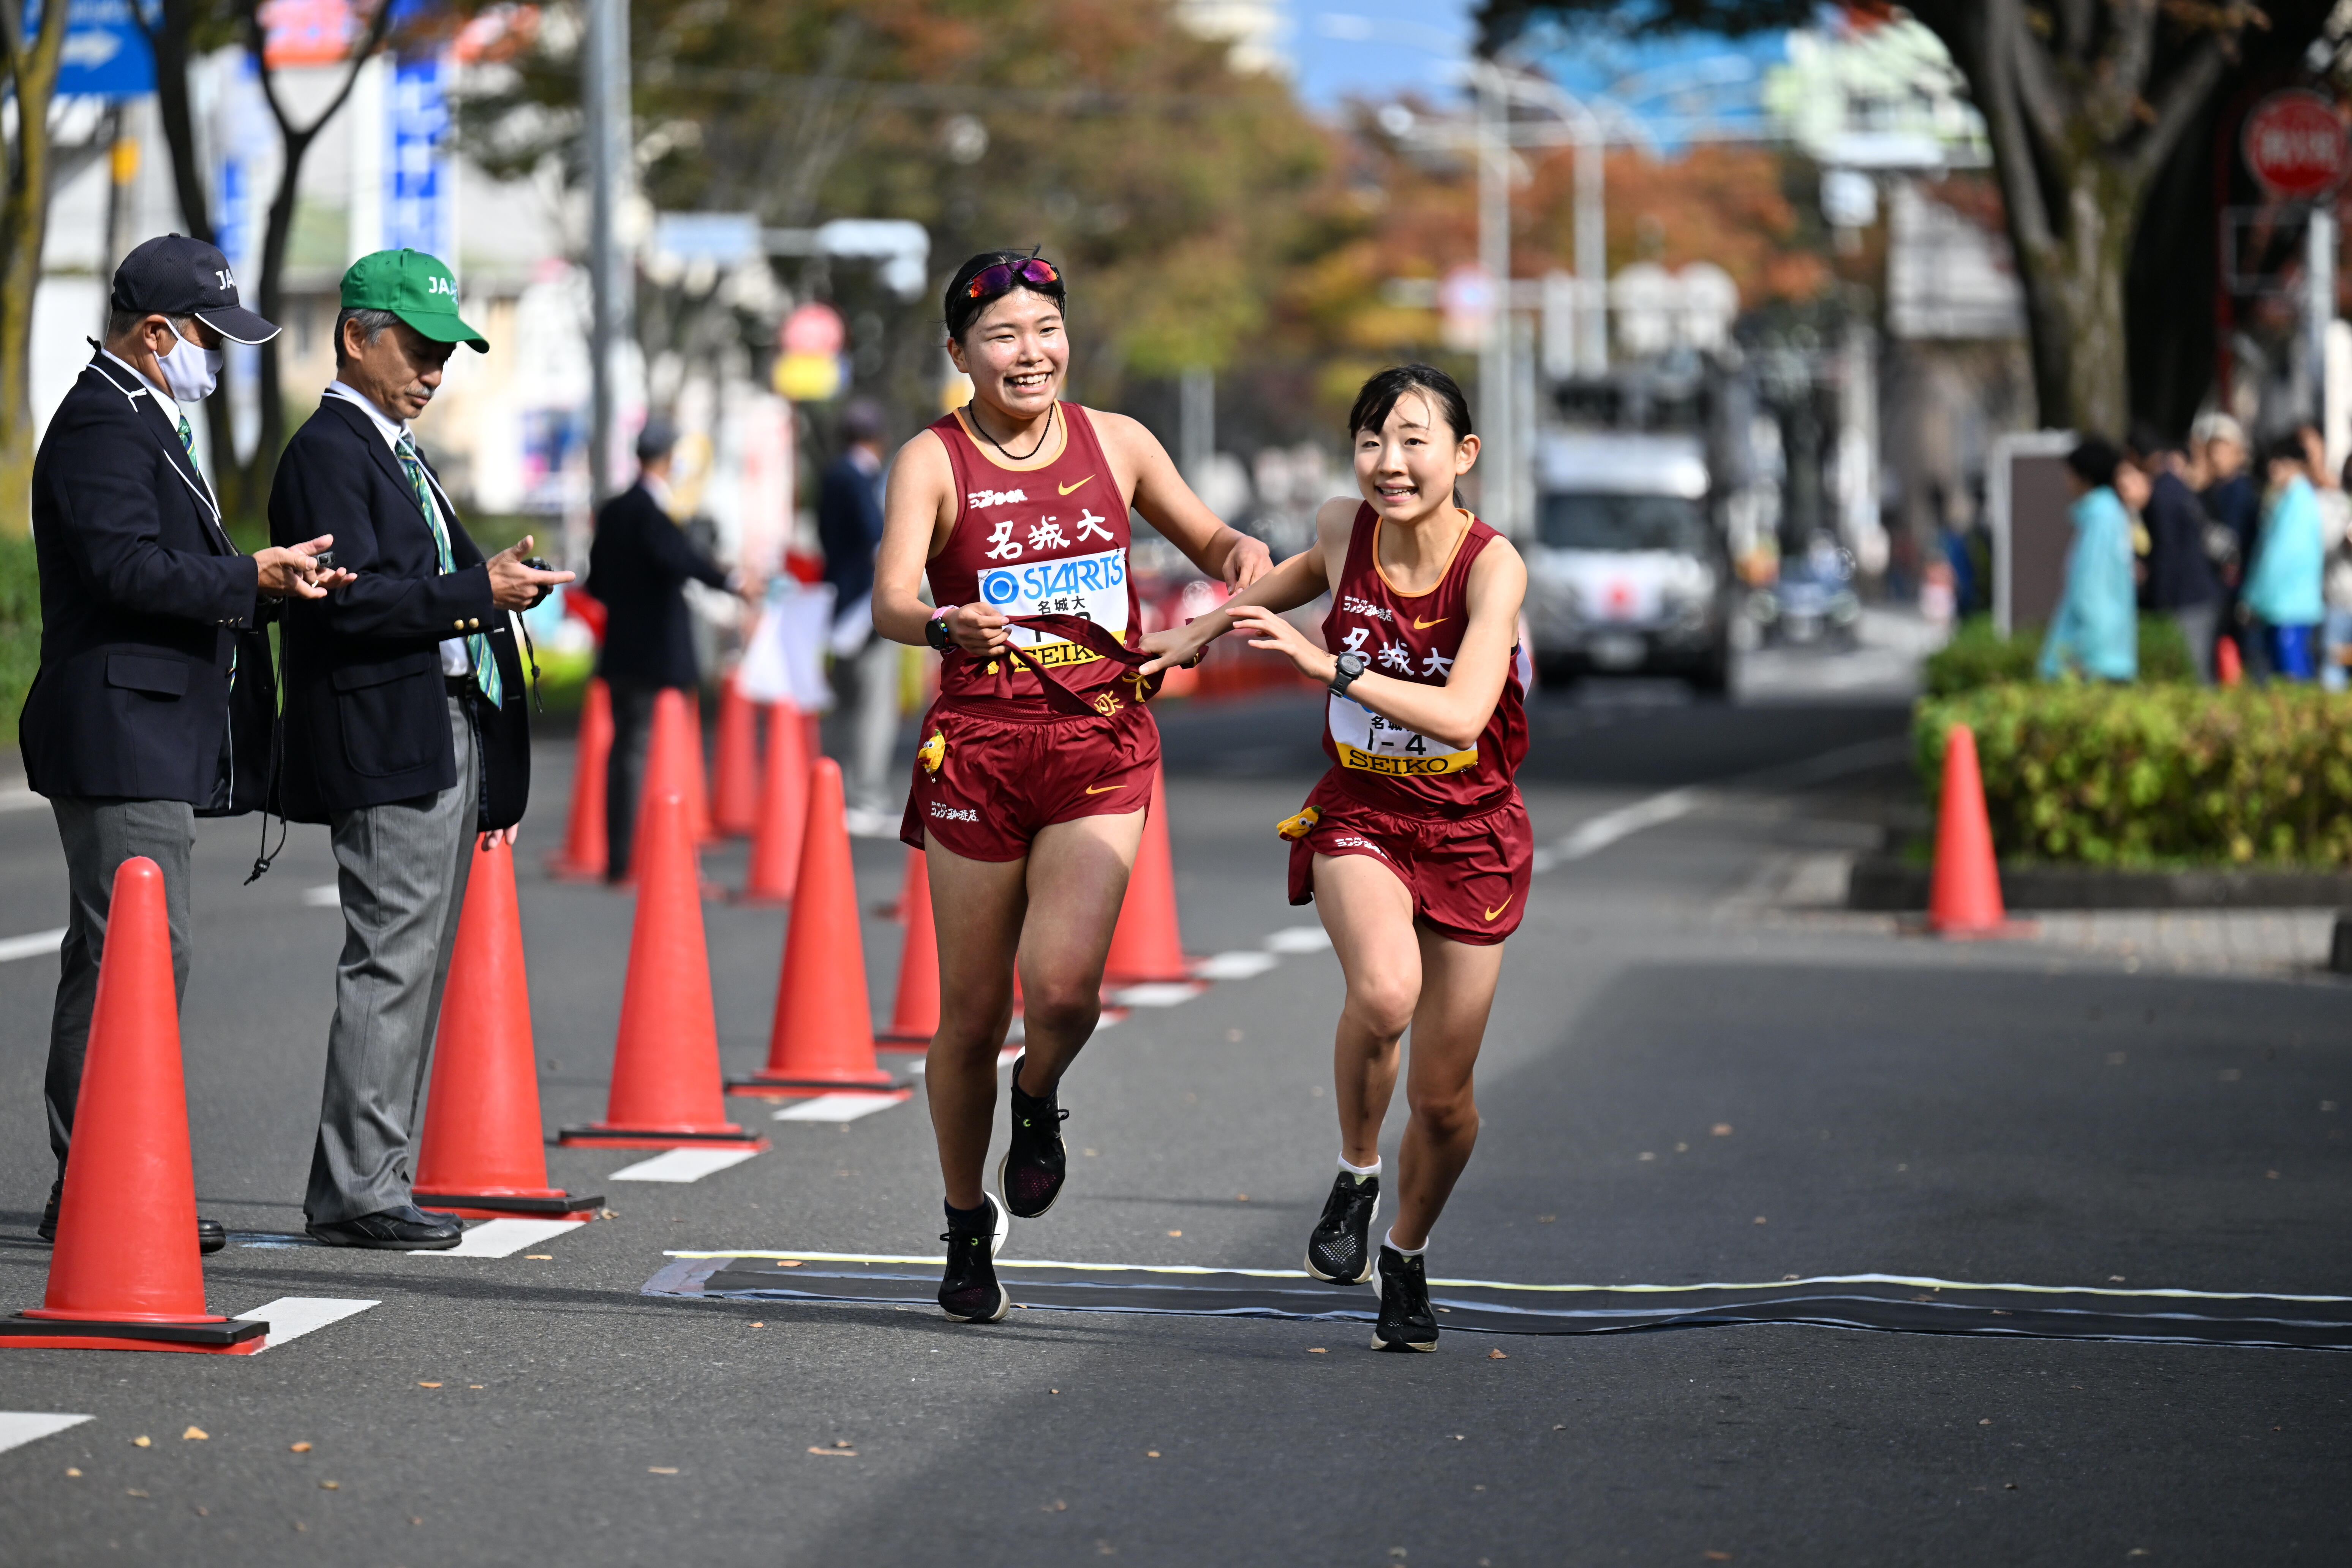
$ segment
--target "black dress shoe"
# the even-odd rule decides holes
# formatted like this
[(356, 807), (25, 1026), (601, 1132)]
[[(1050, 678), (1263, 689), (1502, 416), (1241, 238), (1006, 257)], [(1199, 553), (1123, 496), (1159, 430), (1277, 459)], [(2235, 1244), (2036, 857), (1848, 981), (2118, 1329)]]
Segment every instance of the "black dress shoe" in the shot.
[[(210, 1255), (224, 1249), (227, 1234), (220, 1223), (199, 1216), (196, 1222), (196, 1233), (201, 1255)], [(61, 1200), (62, 1180), (54, 1184), (37, 1230), (41, 1240), (54, 1244)]]
[(309, 1223), (308, 1234), (326, 1246), (385, 1250), (444, 1250), (456, 1247), (462, 1239), (462, 1224), (453, 1215), (427, 1213), (412, 1205), (341, 1221)]

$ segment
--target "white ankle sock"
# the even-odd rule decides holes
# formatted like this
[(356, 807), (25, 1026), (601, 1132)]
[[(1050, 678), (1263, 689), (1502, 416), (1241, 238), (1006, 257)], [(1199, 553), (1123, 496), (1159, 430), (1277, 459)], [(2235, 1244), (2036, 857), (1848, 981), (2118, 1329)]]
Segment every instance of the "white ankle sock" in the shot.
[(1428, 1244), (1425, 1240), (1420, 1247), (1406, 1248), (1395, 1241), (1392, 1230), (1384, 1236), (1382, 1245), (1397, 1251), (1400, 1255), (1410, 1258), (1422, 1256), (1426, 1252)]
[(1350, 1163), (1343, 1154), (1339, 1157), (1338, 1163), (1339, 1169), (1361, 1178), (1365, 1176), (1377, 1175), (1381, 1168), (1381, 1161), (1377, 1156), (1370, 1164), (1360, 1166)]

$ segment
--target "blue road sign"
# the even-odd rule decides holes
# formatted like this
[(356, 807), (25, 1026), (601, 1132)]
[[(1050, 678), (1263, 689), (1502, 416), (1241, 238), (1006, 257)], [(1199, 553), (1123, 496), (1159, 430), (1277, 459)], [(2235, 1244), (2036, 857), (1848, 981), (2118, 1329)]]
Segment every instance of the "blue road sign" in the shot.
[[(123, 99), (139, 97), (154, 90), (154, 69), (151, 52), (132, 10), (134, 0), (68, 0), (68, 25), (57, 94)], [(39, 26), (43, 0), (25, 0), (25, 27), (28, 36)]]

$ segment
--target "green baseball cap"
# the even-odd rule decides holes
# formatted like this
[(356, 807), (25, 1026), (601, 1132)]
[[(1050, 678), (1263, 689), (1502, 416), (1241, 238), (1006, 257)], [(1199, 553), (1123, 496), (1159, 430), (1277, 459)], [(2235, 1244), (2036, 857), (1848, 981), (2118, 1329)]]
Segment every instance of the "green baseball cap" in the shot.
[(487, 341), (457, 315), (457, 289), (452, 271), (436, 258), (413, 249), (372, 252), (352, 264), (341, 279), (341, 304), (343, 309), (387, 310), (430, 341), (467, 343), (478, 352), (488, 353)]

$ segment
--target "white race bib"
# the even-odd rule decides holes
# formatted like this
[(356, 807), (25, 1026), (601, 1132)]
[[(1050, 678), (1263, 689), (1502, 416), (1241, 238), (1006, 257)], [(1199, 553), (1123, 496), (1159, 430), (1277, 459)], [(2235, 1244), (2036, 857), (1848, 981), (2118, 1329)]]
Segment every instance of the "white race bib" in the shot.
[[(1127, 551), (1116, 549), (1097, 553), (1033, 563), (991, 567), (979, 574), (979, 595), (989, 608), (1010, 618), (1055, 614), (1083, 616), (1123, 640), (1129, 623), (1129, 589)], [(1027, 627), (1008, 627), (1008, 637), (1019, 646), (1041, 650), (1040, 662), (1049, 667), (1087, 662), (1101, 658), (1091, 649)]]
[(1477, 763), (1476, 747), (1451, 752), (1442, 743), (1373, 712), (1349, 698), (1334, 693), (1328, 701), (1328, 730), (1342, 767), (1398, 776), (1444, 774), (1466, 770)]

